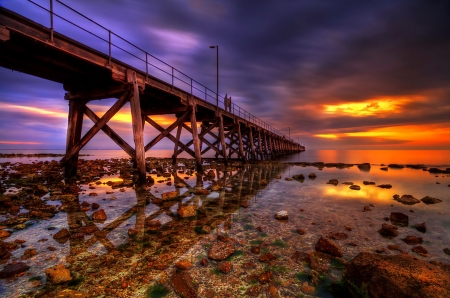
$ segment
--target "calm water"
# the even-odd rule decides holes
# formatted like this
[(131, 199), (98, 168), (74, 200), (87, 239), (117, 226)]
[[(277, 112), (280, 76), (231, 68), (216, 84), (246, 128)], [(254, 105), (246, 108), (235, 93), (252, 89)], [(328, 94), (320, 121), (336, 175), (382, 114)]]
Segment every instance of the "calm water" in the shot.
[[(401, 164), (423, 164), (429, 166), (450, 166), (450, 152), (447, 150), (307, 150), (303, 152), (279, 159), (284, 162), (307, 162), (348, 163), (359, 164), (357, 163), (388, 164), (394, 163)], [(90, 155), (79, 157), (87, 160), (115, 158), (128, 158), (127, 154), (121, 150), (81, 150), (81, 154)], [(35, 154), (42, 153), (64, 154), (66, 150), (28, 150), (0, 149), (0, 153), (8, 154), (9, 153)], [(172, 156), (173, 150), (151, 150), (146, 153), (146, 157), (155, 157), (160, 158)], [(36, 160), (59, 160), (62, 158), (30, 158), (24, 157), (20, 158), (6, 159), (13, 162), (18, 161), (24, 163)], [(179, 156), (181, 158), (189, 158), (190, 156), (184, 153)]]
[[(200, 297), (247, 297), (247, 291), (254, 290), (264, 296), (269, 285), (258, 283), (257, 276), (268, 269), (273, 273), (272, 281), (281, 297), (296, 297), (303, 292), (304, 282), (310, 282), (308, 274), (311, 269), (302, 262), (292, 261), (294, 251), (312, 252), (318, 239), (331, 233), (346, 233), (349, 238), (335, 241), (342, 251), (344, 260), (349, 260), (361, 252), (372, 252), (385, 249), (384, 254), (397, 254), (401, 252), (388, 250), (386, 245), (397, 244), (405, 252), (425, 260), (435, 260), (450, 263), (450, 257), (442, 251), (450, 246), (450, 174), (432, 174), (426, 171), (407, 168), (382, 171), (380, 164), (424, 164), (430, 166), (450, 167), (449, 156), (443, 151), (331, 151), (307, 151), (284, 159), (295, 162), (318, 162), (372, 163), (370, 171), (362, 171), (355, 166), (343, 169), (306, 167), (274, 163), (250, 166), (226, 172), (218, 171), (214, 178), (204, 179), (180, 173), (179, 177), (186, 183), (185, 187), (175, 188), (174, 183), (167, 185), (168, 179), (154, 176), (155, 184), (143, 193), (137, 193), (130, 187), (121, 192), (104, 184), (95, 185), (95, 190), (90, 190), (88, 184), (81, 185), (83, 190), (79, 195), (79, 202), (98, 203), (109, 217), (104, 223), (91, 221), (92, 210), (83, 211), (59, 212), (49, 220), (30, 220), (24, 230), (8, 228), (12, 235), (2, 241), (26, 240), (24, 246), (12, 251), (13, 257), (9, 262), (21, 259), (26, 249), (35, 248), (39, 253), (22, 261), (31, 267), (24, 276), (0, 280), (0, 296), (15, 297), (40, 288), (52, 288), (55, 294), (63, 290), (80, 291), (100, 298), (106, 294), (113, 297), (144, 297), (151, 292), (155, 298), (159, 284), (167, 290), (166, 297), (178, 297), (172, 290), (170, 281), (176, 261), (188, 259), (194, 266), (188, 271), (196, 286)], [(234, 268), (226, 275), (217, 270), (218, 262), (210, 260), (207, 266), (199, 266), (199, 261), (206, 257), (218, 234), (234, 238), (236, 252), (229, 260)], [(409, 216), (410, 227), (399, 227), (399, 236), (391, 240), (381, 237), (377, 232), (391, 212), (401, 212)], [(45, 269), (60, 263), (66, 264), (76, 282), (52, 287), (47, 284)], [(95, 225), (97, 232), (59, 243), (51, 237), (55, 232), (65, 228), (75, 233), (79, 225)], [(326, 284), (340, 279), (342, 272), (339, 267), (331, 265), (312, 297), (333, 297), (326, 290)], [(430, 196), (441, 199), (442, 203), (434, 205), (404, 205), (392, 199), (394, 194), (409, 194), (419, 199)], [(409, 235), (424, 237), (423, 246), (429, 251), (427, 256), (418, 256), (401, 240)], [(270, 264), (259, 262), (259, 255), (251, 252), (251, 246), (259, 246), (262, 253), (271, 252), (278, 258)], [(154, 204), (150, 201), (164, 193), (175, 190), (182, 198), (177, 200)], [(194, 205), (198, 213), (194, 218), (180, 218), (177, 214), (180, 206)], [(89, 159), (115, 158), (118, 151), (101, 151), (93, 150), (84, 152), (91, 155)], [(156, 232), (148, 228), (145, 219), (158, 219), (163, 226)], [(289, 221), (274, 220), (275, 211), (289, 211)], [(426, 221), (427, 231), (424, 235), (410, 226)], [(302, 182), (284, 178), (303, 173), (307, 178)], [(357, 192), (341, 182), (352, 182), (362, 187)], [(210, 194), (194, 195), (194, 189), (207, 188)], [(101, 182), (121, 180), (115, 175), (102, 177)], [(128, 237), (129, 228), (137, 230), (139, 237)], [(392, 184), (392, 189), (381, 189), (376, 184)], [(331, 179), (339, 179), (339, 185), (325, 184)], [(205, 226), (211, 227), (211, 232), (203, 234), (200, 229)], [(363, 207), (374, 204), (370, 212), (363, 212)], [(305, 229), (305, 235), (300, 235), (295, 231), (300, 228)], [(375, 185), (364, 185), (362, 181), (374, 181)], [(21, 158), (20, 162), (30, 162), (36, 159)], [(48, 201), (48, 204), (60, 205), (61, 201)], [(311, 172), (318, 176), (314, 179), (307, 179)], [(218, 184), (222, 187), (213, 191), (212, 186)], [(10, 215), (1, 215), (0, 220), (8, 219)], [(268, 182), (267, 186), (260, 183), (263, 178)], [(38, 286), (30, 278), (41, 282)], [(88, 196), (95, 191), (99, 196)], [(57, 248), (49, 252), (48, 247)], [(171, 183), (178, 177), (172, 176)]]

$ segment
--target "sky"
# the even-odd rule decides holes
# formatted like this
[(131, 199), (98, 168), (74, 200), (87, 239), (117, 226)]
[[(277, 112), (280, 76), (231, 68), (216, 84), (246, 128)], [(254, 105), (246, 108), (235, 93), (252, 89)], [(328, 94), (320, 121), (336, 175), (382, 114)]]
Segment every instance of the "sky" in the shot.
[[(233, 102), (287, 135), (311, 149), (450, 149), (450, 1), (391, 0), (387, 1), (303, 1), (175, 0), (155, 1), (133, 0), (62, 0), (68, 5), (210, 88), (216, 89), (216, 50), (208, 47), (219, 44), (219, 94), (232, 96)], [(0, 67), (0, 149), (65, 149), (68, 103), (65, 99), (62, 85)], [(0, 0), (0, 5), (26, 16), (44, 25), (49, 26), (48, 17), (39, 8), (24, 0)], [(55, 20), (55, 30), (105, 52), (107, 48), (104, 43), (77, 30), (60, 20)], [(110, 126), (132, 145), (129, 107), (125, 106), (121, 113), (112, 119)], [(60, 3), (54, 3), (55, 11), (107, 39), (105, 31), (68, 11)], [(91, 149), (118, 149), (101, 131), (85, 148)], [(87, 105), (100, 116), (114, 103), (113, 99), (91, 102)], [(171, 114), (152, 117), (165, 127), (175, 120)], [(157, 136), (157, 132), (146, 127), (146, 142)], [(166, 149), (173, 148), (173, 144), (167, 140), (155, 148)], [(128, 62), (127, 58), (113, 49), (113, 55)], [(35, 1), (48, 8), (48, 0)], [(85, 120), (85, 132), (92, 124), (89, 120)]]

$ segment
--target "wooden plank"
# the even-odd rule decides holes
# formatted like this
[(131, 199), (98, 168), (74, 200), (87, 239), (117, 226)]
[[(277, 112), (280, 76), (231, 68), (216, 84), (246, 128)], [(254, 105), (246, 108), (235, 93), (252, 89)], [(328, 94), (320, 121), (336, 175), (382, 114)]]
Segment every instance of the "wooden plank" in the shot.
[(119, 96), (125, 92), (132, 90), (132, 85), (128, 84), (122, 84), (118, 85), (114, 85), (94, 88), (82, 90), (74, 90), (66, 93), (64, 98), (67, 100), (76, 99), (81, 99), (90, 100), (97, 99), (114, 98)]
[(193, 138), (193, 142), (195, 155), (197, 171), (199, 174), (203, 174), (202, 157), (201, 158), (200, 142), (199, 138), (198, 133), (196, 118), (196, 109), (195, 104), (192, 104), (191, 117), (191, 126)]
[(251, 153), (253, 159), (256, 159), (256, 155), (254, 143), (253, 132), (252, 133), (253, 128), (251, 127), (249, 127), (249, 137)]
[(138, 174), (138, 180), (139, 184), (145, 184), (146, 180), (146, 176), (145, 153), (144, 144), (143, 129), (142, 116), (140, 108), (139, 88), (137, 80), (136, 73), (131, 70), (127, 70), (127, 81), (133, 84), (133, 92), (130, 98), (130, 108), (132, 120), (133, 139), (134, 139), (136, 155), (135, 158), (137, 164)]
[[(82, 130), (83, 118), (83, 113), (86, 106), (86, 101), (79, 101), (71, 100), (69, 103), (68, 126), (67, 132), (66, 147), (66, 154), (72, 150), (73, 148), (80, 140)], [(79, 154), (78, 151), (72, 155), (65, 165), (65, 177), (70, 178), (76, 176), (77, 172), (77, 167)]]
[(258, 129), (258, 143), (260, 158), (263, 159), (262, 141), (261, 135), (261, 131), (262, 130)]
[[(116, 133), (106, 124), (100, 129), (107, 135), (121, 148), (132, 158), (135, 158), (136, 154), (134, 149), (124, 140)], [(94, 112), (87, 107), (85, 109), (85, 115), (91, 119), (94, 123), (98, 122), (100, 119)]]

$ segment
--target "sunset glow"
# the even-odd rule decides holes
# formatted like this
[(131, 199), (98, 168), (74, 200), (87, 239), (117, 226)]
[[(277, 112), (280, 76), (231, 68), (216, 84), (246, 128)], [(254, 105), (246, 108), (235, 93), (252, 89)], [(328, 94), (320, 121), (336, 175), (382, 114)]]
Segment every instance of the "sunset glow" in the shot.
[(401, 112), (402, 106), (407, 103), (413, 100), (417, 100), (417, 97), (412, 98), (404, 97), (400, 97), (398, 98), (376, 98), (367, 100), (363, 102), (353, 102), (345, 103), (334, 105), (324, 105), (324, 109), (326, 114), (346, 114), (355, 117), (363, 117), (376, 115), (379, 116), (383, 116), (383, 114), (390, 114), (397, 113)]
[(34, 145), (43, 144), (39, 142), (29, 142), (13, 141), (4, 141), (0, 140), (0, 144), (11, 145)]

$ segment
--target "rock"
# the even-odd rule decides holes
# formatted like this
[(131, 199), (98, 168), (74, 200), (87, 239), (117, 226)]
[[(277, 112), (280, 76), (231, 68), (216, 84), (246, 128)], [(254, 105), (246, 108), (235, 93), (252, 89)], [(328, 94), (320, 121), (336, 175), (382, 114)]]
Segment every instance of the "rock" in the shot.
[(353, 190), (359, 190), (362, 188), (360, 186), (356, 185), (351, 185), (349, 188)]
[(107, 216), (104, 210), (105, 209), (101, 209), (97, 211), (95, 211), (92, 215), (92, 219), (95, 220), (106, 220), (107, 218)]
[(272, 278), (272, 274), (273, 275), (271, 271), (265, 271), (260, 274), (258, 279), (260, 284), (264, 284), (269, 282)]
[(72, 280), (72, 278), (69, 270), (61, 263), (56, 266), (48, 268), (45, 271), (48, 281), (49, 281), (54, 284), (58, 284), (67, 282)]
[(421, 244), (423, 243), (423, 239), (422, 237), (412, 236), (407, 236), (406, 238), (402, 239), (403, 241), (409, 245)]
[(336, 186), (338, 184), (338, 180), (336, 179), (332, 179), (328, 181), (327, 184), (331, 184)]
[(162, 202), (163, 201), (175, 200), (177, 197), (177, 191), (173, 191), (169, 192), (163, 193), (161, 195)]
[(231, 263), (232, 262), (226, 261), (225, 262), (221, 262), (218, 266), (217, 269), (222, 272), (225, 273), (227, 273), (231, 271), (233, 267)]
[(419, 255), (423, 255), (422, 256), (427, 254), (428, 252), (424, 247), (419, 245), (420, 246), (416, 246), (412, 248), (412, 251), (418, 253)]
[(259, 183), (260, 185), (265, 186), (268, 184), (266, 180), (267, 179), (261, 179)]
[(288, 212), (283, 210), (284, 211), (280, 211), (275, 214), (275, 219), (282, 220), (287, 220), (288, 218)]
[(445, 254), (450, 255), (450, 248), (444, 248), (443, 250)]
[(398, 236), (398, 227), (394, 225), (384, 224), (382, 224), (382, 227), (379, 231), (378, 229), (378, 233), (387, 238), (390, 239), (394, 238)]
[(388, 167), (391, 168), (395, 168), (402, 169), (405, 167), (403, 165), (395, 164), (389, 164)]
[(388, 171), (388, 167), (381, 167), (380, 170), (387, 171)]
[(313, 180), (318, 176), (314, 173), (310, 173), (308, 176), (309, 179)]
[(70, 235), (69, 231), (65, 228), (64, 228), (53, 235), (53, 239), (57, 240), (66, 238), (70, 237)]
[(193, 267), (193, 264), (188, 260), (186, 258), (175, 263), (174, 266), (179, 269), (183, 270), (187, 270)]
[(30, 269), (30, 267), (24, 263), (20, 262), (16, 262), (18, 263), (7, 264), (0, 272), (0, 279), (13, 277), (16, 275), (26, 271)]
[(392, 188), (392, 185), (390, 184), (383, 184), (376, 186), (384, 189), (388, 189)]
[(303, 235), (306, 233), (304, 229), (298, 229), (296, 230), (298, 234)]
[(279, 296), (278, 293), (278, 291), (276, 287), (272, 285), (271, 284), (267, 290), (267, 297), (270, 298), (275, 298)]
[(132, 237), (138, 234), (138, 231), (136, 229), (132, 228), (128, 229), (128, 233), (127, 231), (129, 237)]
[(371, 208), (368, 206), (364, 206), (364, 211), (363, 209), (364, 212), (371, 211)]
[(259, 295), (261, 291), (261, 286), (257, 285), (256, 285), (249, 287), (246, 291), (246, 296), (256, 297), (259, 296)]
[(315, 287), (309, 286), (308, 282), (305, 282), (301, 285), (303, 286), (299, 289), (304, 293), (307, 294), (311, 294), (315, 293)]
[(11, 233), (5, 230), (0, 230), (0, 239), (9, 237), (11, 234)]
[(311, 270), (308, 275), (311, 280), (312, 285), (317, 286), (320, 282), (320, 273), (315, 270)]
[(91, 209), (94, 210), (98, 209), (100, 206), (98, 203), (92, 203), (91, 205)]
[(302, 174), (298, 174), (300, 175), (293, 175), (292, 179), (293, 178), (295, 180), (303, 182), (305, 178), (306, 177)]
[(178, 215), (183, 218), (196, 216), (197, 212), (197, 211), (194, 205), (188, 205), (186, 206), (181, 206), (178, 211)]
[(90, 193), (89, 192), (89, 196), (98, 196), (98, 194), (94, 192)]
[(369, 181), (363, 181), (363, 184), (366, 185), (375, 185), (375, 182)]
[(442, 201), (442, 200), (428, 196), (425, 197), (420, 200), (427, 205), (432, 204), (436, 204), (444, 201)]
[(402, 197), (395, 199), (399, 202), (406, 205), (413, 205), (419, 203), (421, 201), (415, 198), (411, 195), (403, 195)]
[(205, 189), (199, 189), (194, 191), (194, 195), (206, 195), (210, 194), (209, 190)]
[(333, 242), (323, 237), (321, 237), (315, 246), (315, 250), (318, 251), (337, 257), (342, 257), (343, 255), (339, 247)]
[(353, 297), (394, 298), (407, 297), (411, 298), (436, 297), (450, 297), (450, 269), (448, 266), (443, 268), (404, 254), (392, 256), (367, 253), (361, 253), (345, 265), (343, 276), (343, 280)]
[(207, 259), (205, 258), (204, 258), (200, 261), (200, 265), (204, 267), (206, 267), (209, 263)]
[(412, 227), (416, 228), (419, 231), (423, 233), (425, 233), (427, 229), (426, 227), (426, 223), (424, 221), (423, 223), (417, 224)]
[(260, 252), (260, 247), (256, 246), (252, 246), (251, 251), (251, 252), (255, 254), (259, 254)]
[(391, 244), (386, 247), (390, 250), (399, 250), (400, 249), (398, 245)]
[(208, 258), (214, 260), (218, 261), (222, 261), (229, 257), (230, 255), (234, 254), (235, 250), (233, 246), (227, 243), (219, 241), (216, 241), (211, 247), (208, 253)]
[(352, 185), (355, 183), (351, 182), (344, 182), (341, 184), (348, 185)]
[(197, 290), (194, 285), (192, 278), (189, 274), (188, 271), (176, 270), (175, 271), (171, 277), (170, 282), (175, 292), (181, 297), (188, 298), (197, 297)]
[(267, 262), (271, 261), (276, 260), (276, 256), (271, 253), (265, 253), (267, 254), (262, 254), (259, 259), (259, 261), (263, 262)]
[(157, 220), (146, 220), (145, 223), (148, 229), (152, 231), (155, 231), (161, 227), (162, 225), (160, 221), (156, 219)]
[(409, 217), (406, 215), (402, 213), (396, 212), (392, 212), (390, 216), (390, 219), (393, 224), (400, 226), (408, 226)]
[(335, 240), (343, 240), (348, 238), (348, 235), (344, 233), (338, 232), (339, 233), (334, 233), (332, 232), (328, 234), (327, 237), (328, 238)]

